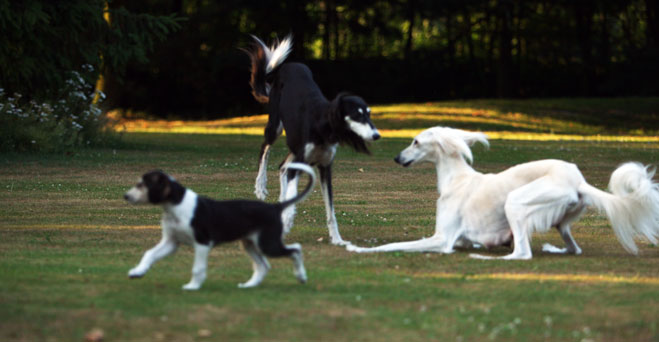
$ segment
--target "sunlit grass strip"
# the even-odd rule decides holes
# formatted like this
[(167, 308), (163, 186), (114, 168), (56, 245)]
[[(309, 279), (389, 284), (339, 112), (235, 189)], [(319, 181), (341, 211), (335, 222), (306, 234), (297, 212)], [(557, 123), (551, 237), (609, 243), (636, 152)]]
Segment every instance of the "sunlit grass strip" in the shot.
[(461, 108), (435, 107), (434, 110), (429, 110), (418, 112), (413, 109), (394, 111), (390, 109), (379, 112), (374, 110), (373, 115), (373, 120), (413, 120), (436, 121), (440, 124), (444, 121), (454, 121), (474, 123), (507, 125), (513, 127), (540, 130), (569, 130), (595, 133), (602, 130), (602, 127), (587, 125), (576, 122), (562, 120), (546, 117), (537, 117), (517, 112), (510, 112), (506, 113), (489, 110), (483, 110), (471, 108)]
[[(119, 131), (142, 133), (170, 133), (248, 135), (262, 135), (267, 118), (266, 114), (260, 115), (208, 121), (188, 121), (144, 120), (140, 119), (130, 120), (120, 120), (115, 127)], [(442, 115), (436, 116), (431, 115), (409, 114), (374, 113), (374, 121), (379, 117), (386, 119), (412, 119), (431, 120), (441, 122), (450, 119), (467, 122), (482, 123), (498, 123), (520, 128), (539, 129), (544, 126), (536, 123), (543, 122), (551, 126), (551, 123), (521, 114), (511, 114), (510, 120), (521, 119), (528, 120), (530, 123), (512, 123), (502, 119), (486, 119), (479, 116), (482, 111), (489, 117), (494, 116), (493, 111), (464, 108), (452, 108), (430, 107), (427, 111), (440, 109), (444, 112), (470, 113), (473, 115), (451, 117)], [(588, 135), (501, 131), (489, 131), (485, 132), (491, 140), (546, 141), (590, 141), (613, 142), (659, 142), (659, 137), (655, 136), (615, 135)], [(413, 138), (424, 129), (382, 129), (380, 131), (383, 137), (390, 138)], [(570, 125), (570, 123), (556, 120), (553, 124), (561, 126)], [(393, 107), (382, 107), (392, 111)], [(411, 106), (414, 112), (418, 106)]]
[(176, 127), (128, 127), (123, 131), (138, 133), (177, 133), (200, 134), (215, 134), (238, 135), (263, 135), (264, 131), (264, 127), (210, 127), (188, 126), (178, 126)]
[(565, 282), (596, 283), (617, 283), (638, 284), (659, 285), (659, 278), (635, 276), (631, 277), (598, 274), (600, 275), (576, 274), (557, 274), (535, 273), (505, 273), (475, 274), (443, 273), (429, 273), (413, 274), (412, 276), (418, 278), (456, 279), (475, 280), (510, 280), (514, 281)]
[[(498, 131), (485, 132), (490, 140), (507, 140), (530, 141), (586, 141), (617, 142), (659, 142), (659, 137), (653, 136), (631, 136), (597, 135), (585, 135), (563, 134), (520, 132)], [(174, 127), (126, 127), (125, 132), (148, 133), (179, 133), (202, 134), (214, 134), (263, 135), (263, 128), (259, 127), (246, 127), (242, 128), (234, 127), (210, 127), (188, 126), (176, 126)], [(406, 129), (394, 130), (388, 129), (379, 131), (384, 138), (413, 138), (424, 129)]]

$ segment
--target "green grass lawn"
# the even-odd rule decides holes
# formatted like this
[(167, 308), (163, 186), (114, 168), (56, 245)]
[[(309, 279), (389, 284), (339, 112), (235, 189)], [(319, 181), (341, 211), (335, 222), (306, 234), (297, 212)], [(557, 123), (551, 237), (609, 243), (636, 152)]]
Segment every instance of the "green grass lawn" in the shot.
[[(557, 232), (534, 236), (532, 261), (487, 261), (470, 259), (466, 250), (451, 255), (390, 253), (359, 255), (329, 244), (322, 201), (318, 187), (308, 200), (300, 204), (293, 231), (285, 240), (302, 244), (309, 282), (301, 286), (293, 277), (291, 261), (270, 259), (273, 267), (263, 283), (255, 289), (238, 289), (236, 285), (251, 276), (251, 262), (236, 242), (216, 247), (210, 255), (208, 278), (200, 291), (191, 293), (180, 289), (189, 279), (193, 256), (189, 247), (155, 265), (142, 280), (129, 280), (125, 274), (160, 237), (158, 208), (127, 205), (121, 197), (143, 172), (160, 167), (200, 194), (220, 199), (251, 198), (261, 137), (240, 135), (151, 134), (125, 133), (121, 146), (113, 149), (87, 149), (68, 155), (2, 154), (0, 158), (0, 341), (81, 341), (90, 329), (103, 329), (106, 341), (132, 340), (153, 341), (310, 340), (339, 341), (657, 341), (659, 337), (659, 248), (641, 241), (639, 256), (628, 255), (616, 240), (607, 220), (591, 210), (572, 229), (585, 254), (579, 256), (558, 256), (541, 253), (541, 243), (562, 244)], [(335, 163), (335, 203), (340, 230), (344, 238), (363, 246), (414, 239), (433, 234), (435, 218), (436, 176), (432, 165), (403, 169), (391, 159), (412, 140), (390, 138), (373, 143), (371, 157), (340, 148)], [(590, 183), (603, 189), (617, 164), (630, 160), (657, 164), (659, 147), (654, 143), (542, 142), (496, 140), (489, 150), (475, 147), (475, 169), (493, 173), (527, 160), (558, 158), (577, 163)], [(269, 202), (277, 199), (276, 166), (287, 152), (282, 139), (273, 148), (269, 170)], [(487, 252), (501, 255), (510, 252), (504, 247)], [(526, 276), (518, 280), (507, 274)]]

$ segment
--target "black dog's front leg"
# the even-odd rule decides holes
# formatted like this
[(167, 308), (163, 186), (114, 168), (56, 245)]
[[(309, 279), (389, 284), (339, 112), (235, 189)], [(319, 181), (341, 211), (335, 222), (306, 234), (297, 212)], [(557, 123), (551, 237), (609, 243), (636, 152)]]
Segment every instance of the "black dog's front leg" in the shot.
[(327, 224), (332, 244), (339, 245), (347, 245), (350, 243), (342, 239), (339, 232), (333, 205), (333, 197), (331, 177), (331, 165), (326, 166), (319, 166), (321, 182), (321, 190), (326, 210)]

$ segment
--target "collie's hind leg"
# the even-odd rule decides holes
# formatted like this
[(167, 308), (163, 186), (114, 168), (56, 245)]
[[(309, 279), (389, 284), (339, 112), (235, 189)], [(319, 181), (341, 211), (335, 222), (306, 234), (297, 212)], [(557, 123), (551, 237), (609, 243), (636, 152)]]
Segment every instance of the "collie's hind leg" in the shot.
[(295, 244), (285, 245), (285, 248), (294, 251), (290, 255), (294, 265), (294, 274), (300, 283), (307, 283), (307, 277), (306, 270), (304, 266), (302, 252), (300, 243), (293, 243)]
[(279, 120), (275, 123), (269, 120), (266, 126), (264, 134), (265, 140), (262, 145), (259, 157), (259, 165), (258, 172), (255, 184), (255, 190), (254, 192), (257, 198), (261, 200), (265, 200), (268, 194), (267, 187), (267, 167), (270, 150), (272, 145), (282, 132), (283, 126)]
[(270, 268), (270, 264), (265, 257), (257, 247), (255, 242), (256, 238), (255, 237), (251, 237), (242, 240), (242, 243), (245, 250), (251, 258), (253, 263), (253, 273), (250, 279), (243, 283), (238, 284), (238, 287), (243, 288), (247, 288), (256, 286), (260, 284), (263, 280), (268, 272)]
[(284, 245), (281, 238), (280, 228), (276, 229), (262, 231), (258, 238), (258, 245), (261, 251), (266, 255), (272, 257), (283, 257), (287, 256), (291, 258), (294, 264), (294, 273), (299, 282), (304, 283), (307, 281), (307, 277), (303, 262), (300, 244)]

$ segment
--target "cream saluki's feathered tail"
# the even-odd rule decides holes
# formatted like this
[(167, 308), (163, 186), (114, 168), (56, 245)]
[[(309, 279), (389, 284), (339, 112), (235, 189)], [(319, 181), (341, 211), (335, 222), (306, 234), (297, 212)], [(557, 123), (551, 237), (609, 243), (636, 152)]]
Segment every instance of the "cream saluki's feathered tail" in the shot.
[(659, 236), (659, 185), (652, 182), (654, 171), (650, 171), (640, 163), (630, 162), (620, 166), (612, 173), (609, 185), (610, 193), (602, 191), (584, 182), (578, 187), (578, 192), (584, 195), (591, 204), (604, 212), (610, 221), (614, 231), (623, 247), (630, 253), (637, 254), (639, 250), (634, 241), (634, 237), (644, 237), (655, 245)]

